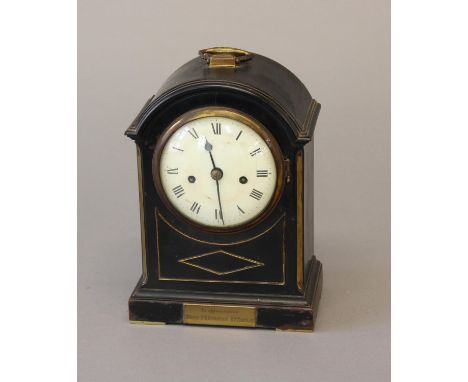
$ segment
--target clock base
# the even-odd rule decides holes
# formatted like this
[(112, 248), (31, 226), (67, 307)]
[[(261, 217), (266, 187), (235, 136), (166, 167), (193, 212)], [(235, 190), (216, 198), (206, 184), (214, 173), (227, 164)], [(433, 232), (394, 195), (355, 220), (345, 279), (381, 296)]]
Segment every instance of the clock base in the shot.
[(291, 331), (313, 331), (316, 320), (322, 286), (322, 264), (313, 256), (308, 265), (304, 294), (296, 296), (277, 295), (269, 297), (252, 295), (218, 294), (178, 292), (161, 290), (153, 290), (142, 287), (140, 279), (129, 300), (129, 318), (131, 323), (140, 324), (187, 324), (244, 327), (272, 329)]

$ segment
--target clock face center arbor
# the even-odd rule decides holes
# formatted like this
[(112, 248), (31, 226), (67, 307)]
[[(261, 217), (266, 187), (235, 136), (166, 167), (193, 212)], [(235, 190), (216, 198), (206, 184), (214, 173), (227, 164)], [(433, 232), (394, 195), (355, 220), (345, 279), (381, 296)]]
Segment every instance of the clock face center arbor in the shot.
[(213, 180), (218, 181), (223, 177), (223, 171), (219, 168), (213, 168), (210, 174)]
[(322, 282), (321, 264), (313, 254), (313, 134), (320, 107), (297, 77), (281, 65), (268, 58), (239, 49), (218, 47), (200, 51), (200, 56), (184, 64), (168, 78), (156, 95), (150, 98), (125, 133), (136, 142), (140, 205), (142, 275), (129, 300), (129, 319), (135, 323), (161, 323), (242, 326), (288, 330), (311, 331), (315, 323)]

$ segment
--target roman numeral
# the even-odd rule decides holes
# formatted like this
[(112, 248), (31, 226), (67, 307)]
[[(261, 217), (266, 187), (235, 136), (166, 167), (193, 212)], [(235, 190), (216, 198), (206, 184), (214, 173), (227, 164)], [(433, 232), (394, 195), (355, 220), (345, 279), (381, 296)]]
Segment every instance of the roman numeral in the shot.
[(222, 212), (220, 211), (217, 210), (219, 209), (215, 209), (215, 219), (218, 220), (218, 219), (222, 220)]
[(183, 193), (185, 193), (183, 188), (180, 184), (179, 186), (177, 186), (172, 189), (174, 193), (177, 197), (178, 198), (179, 198), (185, 194)]
[(236, 138), (236, 142), (237, 141), (241, 135), (243, 131), (242, 129), (237, 136)]
[(250, 194), (250, 198), (251, 197), (257, 200), (260, 200), (263, 195), (263, 193), (255, 189), (253, 189)]
[(259, 148), (255, 149), (254, 151), (250, 152), (250, 154), (252, 157), (260, 153), (261, 151), (261, 149)]
[(211, 123), (211, 126), (214, 134), (217, 135), (221, 135), (221, 123), (217, 122), (215, 123)]
[(167, 172), (169, 174), (178, 174), (178, 168), (173, 168), (175, 169), (168, 169)]
[(268, 177), (268, 170), (257, 170), (256, 173), (257, 173), (257, 177)]
[(238, 210), (243, 214), (245, 214), (245, 212), (237, 205)]
[(194, 139), (198, 139), (199, 137), (195, 129), (196, 128), (191, 128), (193, 129), (189, 129), (188, 131)]
[(200, 205), (196, 202), (194, 202), (191, 207), (190, 209), (191, 211), (196, 213), (197, 214), (199, 213), (201, 206), (202, 205)]

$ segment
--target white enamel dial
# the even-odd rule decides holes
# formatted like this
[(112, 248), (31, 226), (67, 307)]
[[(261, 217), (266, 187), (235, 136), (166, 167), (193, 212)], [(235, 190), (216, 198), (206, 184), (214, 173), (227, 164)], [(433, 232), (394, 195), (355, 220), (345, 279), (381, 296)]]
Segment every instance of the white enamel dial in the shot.
[(170, 136), (162, 150), (160, 159), (159, 172), (162, 187), (169, 201), (175, 209), (187, 218), (201, 225), (217, 228), (228, 228), (242, 225), (256, 218), (266, 209), (275, 192), (277, 181), (277, 171), (273, 155), (267, 143), (255, 130), (239, 120), (218, 116), (210, 116), (192, 120), (181, 126)]

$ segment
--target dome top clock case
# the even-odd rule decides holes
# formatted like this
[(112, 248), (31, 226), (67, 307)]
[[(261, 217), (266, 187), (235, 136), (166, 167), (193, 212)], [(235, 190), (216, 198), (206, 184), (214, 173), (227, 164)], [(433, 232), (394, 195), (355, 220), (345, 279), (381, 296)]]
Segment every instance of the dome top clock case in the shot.
[(148, 100), (125, 134), (136, 142), (139, 182), (142, 253), (142, 275), (129, 300), (129, 314), (131, 323), (221, 325), (310, 331), (314, 328), (322, 284), (322, 266), (312, 253), (304, 253), (304, 247), (313, 252), (313, 199), (304, 197), (304, 188), (313, 185), (313, 134), (320, 107), (297, 77), (275, 61), (257, 54), (234, 48), (211, 48), (199, 51), (199, 56), (188, 62), (173, 73), (158, 92)]

